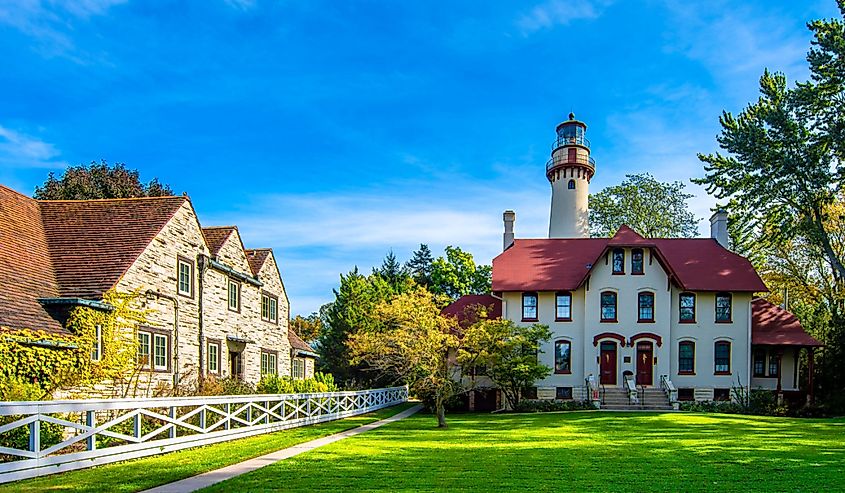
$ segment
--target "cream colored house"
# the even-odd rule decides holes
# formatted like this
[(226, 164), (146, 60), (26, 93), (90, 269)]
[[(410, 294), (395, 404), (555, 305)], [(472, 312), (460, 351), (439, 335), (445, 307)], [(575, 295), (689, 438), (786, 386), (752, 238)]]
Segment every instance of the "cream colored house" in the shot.
[(535, 385), (538, 399), (588, 399), (588, 389), (597, 389), (610, 406), (630, 403), (630, 392), (656, 407), (667, 407), (675, 388), (679, 400), (729, 400), (734, 388), (762, 388), (795, 393), (806, 387), (799, 380), (798, 364), (800, 351), (807, 350), (812, 365), (813, 348), (820, 346), (790, 313), (754, 296), (769, 291), (748, 260), (728, 250), (727, 214), (718, 211), (711, 219), (711, 238), (646, 239), (625, 225), (611, 238), (588, 238), (588, 187), (596, 169), (585, 134), (586, 124), (571, 118), (557, 127), (557, 138), (545, 172), (552, 188), (549, 239), (514, 239), (514, 211), (504, 212), (504, 251), (493, 260), (492, 301), (503, 317), (520, 324), (542, 323), (549, 326), (553, 336), (537, 357), (554, 371)]
[[(0, 276), (10, 288), (0, 294), (4, 308), (0, 313), (0, 327), (7, 330), (31, 328), (64, 333), (62, 315), (70, 307), (82, 305), (109, 309), (100, 302), (103, 293), (113, 288), (121, 292), (141, 291), (144, 295), (139, 307), (149, 309), (148, 323), (136, 328), (139, 367), (142, 377), (141, 393), (152, 392), (156, 386), (182, 384), (202, 376), (235, 377), (254, 384), (266, 373), (312, 377), (314, 353), (288, 330), (289, 302), (275, 256), (270, 249), (245, 250), (236, 226), (202, 228), (188, 196), (105, 200), (65, 201), (37, 201), (0, 186), (0, 237)], [(103, 394), (118, 394), (118, 389), (100, 388)]]

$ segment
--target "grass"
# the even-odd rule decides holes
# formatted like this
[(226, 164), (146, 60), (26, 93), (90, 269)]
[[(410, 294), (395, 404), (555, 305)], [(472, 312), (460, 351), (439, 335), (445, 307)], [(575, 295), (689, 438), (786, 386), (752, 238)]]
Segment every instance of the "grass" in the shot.
[(418, 415), (303, 454), (202, 490), (213, 492), (248, 491), (450, 491), (698, 491), (845, 491), (845, 420), (815, 420), (690, 413), (634, 413), (576, 412), (572, 413), (489, 415), (467, 414), (448, 417), (449, 429), (436, 429), (431, 415)]
[(262, 435), (150, 457), (21, 481), (0, 486), (0, 493), (21, 493), (51, 491), (96, 492), (136, 492), (189, 477), (314, 439), (336, 433), (391, 416), (413, 405), (403, 404), (371, 413), (346, 419)]

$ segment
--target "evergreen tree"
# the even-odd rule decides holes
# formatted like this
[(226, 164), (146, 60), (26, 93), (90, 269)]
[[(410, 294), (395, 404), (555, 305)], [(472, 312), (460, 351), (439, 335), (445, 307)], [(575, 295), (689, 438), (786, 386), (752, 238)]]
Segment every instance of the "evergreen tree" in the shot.
[(429, 287), (432, 283), (431, 279), (433, 258), (429, 247), (425, 244), (420, 244), (420, 247), (413, 254), (411, 259), (406, 263), (405, 267), (407, 272), (414, 280), (418, 284), (425, 287)]

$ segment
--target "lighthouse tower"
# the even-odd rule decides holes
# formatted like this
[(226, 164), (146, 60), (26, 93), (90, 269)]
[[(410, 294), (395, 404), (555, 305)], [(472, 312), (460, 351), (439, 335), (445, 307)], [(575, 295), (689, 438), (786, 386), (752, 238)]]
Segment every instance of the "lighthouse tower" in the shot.
[(595, 162), (590, 156), (590, 143), (584, 136), (587, 124), (574, 119), (574, 114), (570, 112), (568, 120), (558, 125), (556, 129), (557, 137), (552, 147), (552, 155), (546, 166), (546, 175), (552, 187), (552, 193), (549, 228), (549, 238), (589, 238), (588, 217), (588, 197), (589, 183), (595, 172)]

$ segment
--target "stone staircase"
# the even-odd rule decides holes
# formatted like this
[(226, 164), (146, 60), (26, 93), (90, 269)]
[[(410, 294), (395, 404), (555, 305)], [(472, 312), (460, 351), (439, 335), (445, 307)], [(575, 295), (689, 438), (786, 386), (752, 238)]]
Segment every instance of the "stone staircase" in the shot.
[(644, 398), (642, 392), (638, 391), (638, 396), (640, 400), (639, 404), (630, 404), (626, 391), (622, 388), (606, 386), (606, 391), (604, 395), (604, 400), (600, 409), (615, 410), (639, 410), (670, 411), (674, 409), (664, 392), (659, 388), (646, 388)]

